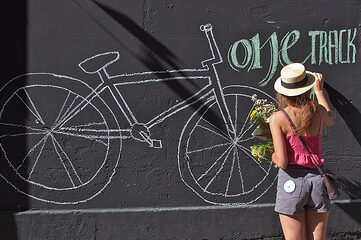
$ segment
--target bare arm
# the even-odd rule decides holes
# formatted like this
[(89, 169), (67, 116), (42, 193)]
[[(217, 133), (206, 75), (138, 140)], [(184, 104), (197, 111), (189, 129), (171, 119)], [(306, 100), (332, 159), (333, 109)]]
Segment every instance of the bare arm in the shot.
[(282, 117), (281, 112), (277, 112), (273, 114), (272, 114), (269, 120), (270, 128), (272, 136), (274, 148), (274, 152), (272, 155), (272, 160), (279, 168), (284, 169), (287, 167), (288, 161), (285, 142), (285, 135), (282, 130), (281, 128), (281, 124), (280, 124), (282, 120), (281, 117)]
[(314, 88), (318, 102), (324, 109), (320, 110), (322, 111), (323, 122), (326, 127), (331, 127), (334, 123), (334, 121), (330, 108), (326, 99), (323, 92), (323, 82), (324, 82), (322, 74), (318, 73), (314, 73), (314, 74), (316, 77), (316, 82), (314, 86)]

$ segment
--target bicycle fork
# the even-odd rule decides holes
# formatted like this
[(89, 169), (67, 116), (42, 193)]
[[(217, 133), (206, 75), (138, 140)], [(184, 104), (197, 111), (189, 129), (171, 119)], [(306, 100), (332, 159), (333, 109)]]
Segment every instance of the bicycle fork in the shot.
[(215, 98), (221, 113), (223, 119), (226, 125), (226, 129), (229, 136), (236, 138), (235, 124), (234, 126), (231, 116), (227, 105), (224, 96), (223, 89), (221, 85), (220, 80), (216, 68), (216, 64), (224, 63), (217, 44), (214, 37), (211, 24), (200, 25), (200, 30), (205, 32), (209, 45), (212, 54), (212, 58), (202, 61), (202, 66), (208, 68), (210, 64), (212, 68), (209, 72), (210, 74), (210, 79), (214, 93)]

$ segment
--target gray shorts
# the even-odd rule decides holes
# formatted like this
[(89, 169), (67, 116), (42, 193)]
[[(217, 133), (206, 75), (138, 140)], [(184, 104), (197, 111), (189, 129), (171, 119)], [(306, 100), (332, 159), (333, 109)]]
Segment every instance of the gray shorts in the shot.
[(330, 200), (328, 199), (327, 192), (320, 174), (317, 169), (312, 169), (294, 165), (289, 165), (285, 170), (279, 169), (275, 210), (275, 211), (279, 213), (290, 215), (301, 214), (306, 210), (310, 210), (316, 212), (328, 212), (330, 208)]

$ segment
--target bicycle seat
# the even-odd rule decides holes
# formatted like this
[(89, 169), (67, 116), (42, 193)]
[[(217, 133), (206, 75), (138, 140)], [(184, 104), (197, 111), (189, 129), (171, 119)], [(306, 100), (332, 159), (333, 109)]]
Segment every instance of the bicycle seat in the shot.
[(79, 67), (85, 72), (91, 74), (97, 73), (98, 72), (119, 59), (119, 52), (107, 52), (105, 53), (99, 54), (91, 57), (79, 63)]

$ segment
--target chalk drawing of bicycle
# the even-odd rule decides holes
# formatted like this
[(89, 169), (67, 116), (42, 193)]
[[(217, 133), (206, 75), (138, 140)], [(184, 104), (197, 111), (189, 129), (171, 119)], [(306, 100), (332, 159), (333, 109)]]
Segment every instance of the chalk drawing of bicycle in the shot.
[[(125, 74), (110, 76), (106, 68), (119, 59), (119, 52), (107, 52), (93, 56), (81, 62), (78, 66), (85, 72), (99, 77), (100, 82), (97, 87), (90, 87), (86, 82), (67, 76), (50, 73), (28, 73), (17, 77), (8, 82), (0, 91), (0, 165), (0, 176), (18, 191), (34, 199), (55, 204), (77, 204), (92, 199), (101, 193), (112, 180), (121, 157), (123, 140), (130, 139), (142, 142), (152, 148), (162, 148), (162, 140), (152, 138), (152, 128), (187, 108), (197, 106), (195, 111), (186, 122), (179, 138), (177, 157), (180, 177), (187, 186), (206, 202), (214, 204), (247, 204), (256, 201), (274, 184), (276, 173), (270, 160), (265, 164), (259, 164), (245, 144), (255, 140), (250, 133), (255, 126), (249, 124), (249, 118), (254, 106), (251, 97), (255, 93), (261, 98), (275, 100), (266, 93), (256, 88), (239, 85), (222, 86), (215, 66), (223, 62), (210, 23), (199, 27), (206, 35), (212, 57), (201, 62), (202, 67), (195, 69), (183, 69)], [(182, 100), (145, 123), (139, 122), (119, 90), (124, 85), (155, 83), (167, 81), (185, 81), (204, 79), (209, 83), (190, 97)], [(125, 118), (130, 128), (121, 128), (119, 122)], [(122, 117), (115, 114), (114, 107), (123, 112)], [(109, 99), (113, 100), (117, 104), (109, 104)], [(247, 113), (240, 111), (246, 107)]]

